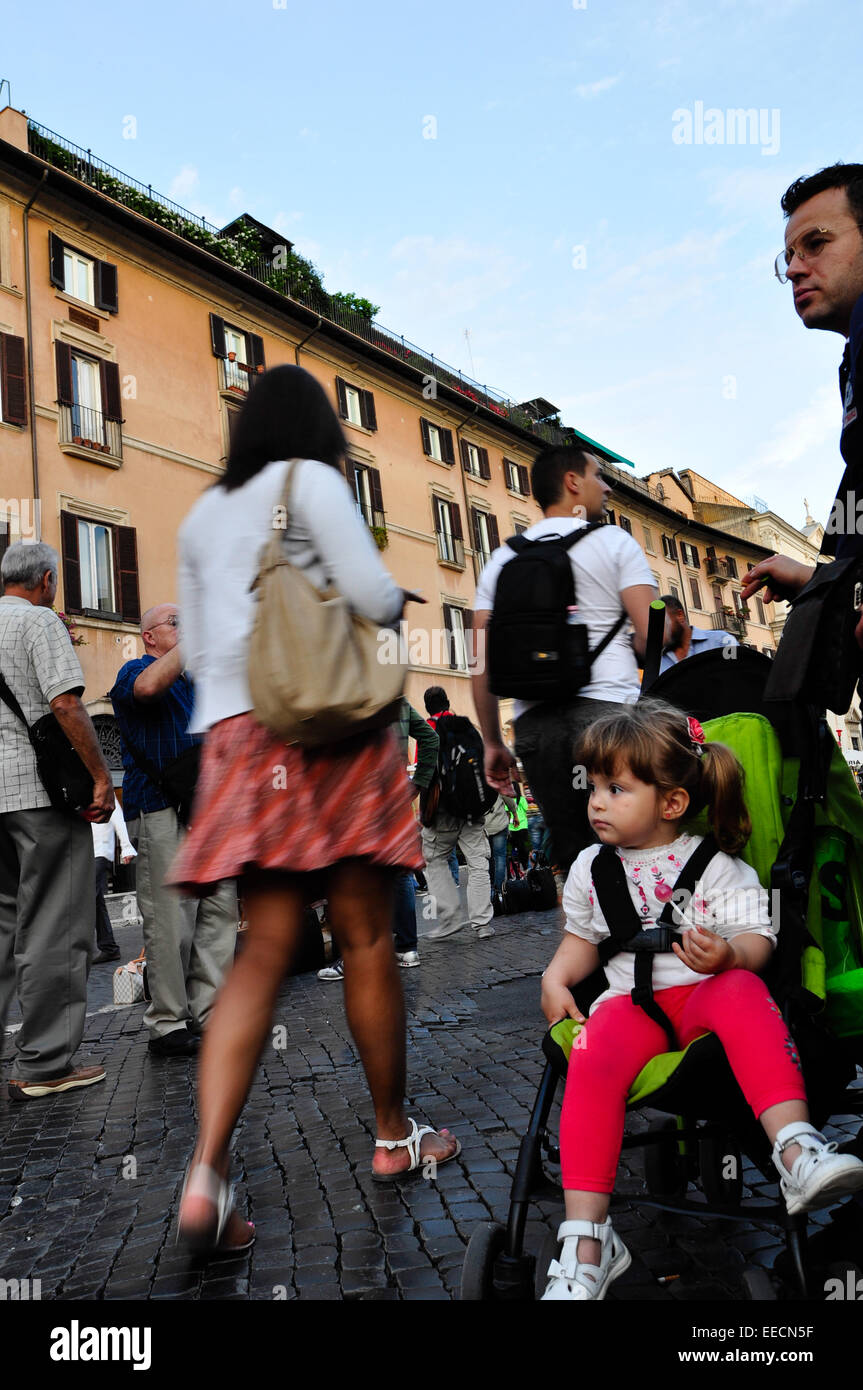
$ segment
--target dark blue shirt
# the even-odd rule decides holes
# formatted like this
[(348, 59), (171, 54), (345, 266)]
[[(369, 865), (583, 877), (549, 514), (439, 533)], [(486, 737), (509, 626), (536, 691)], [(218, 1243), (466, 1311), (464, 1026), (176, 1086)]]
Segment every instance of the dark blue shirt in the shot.
[(846, 466), (826, 528), (821, 553), (839, 560), (863, 554), (863, 295), (852, 309), (849, 334), (839, 373), (843, 410), (840, 452)]
[(161, 792), (137, 765), (128, 750), (128, 741), (132, 739), (138, 751), (160, 769), (201, 740), (188, 732), (194, 701), (194, 686), (183, 672), (159, 698), (146, 702), (135, 700), (132, 689), (138, 677), (156, 658), (149, 655), (126, 663), (119, 672), (110, 694), (121, 735), (124, 771), (123, 786), (123, 812), (127, 822), (142, 813), (164, 809), (168, 804)]

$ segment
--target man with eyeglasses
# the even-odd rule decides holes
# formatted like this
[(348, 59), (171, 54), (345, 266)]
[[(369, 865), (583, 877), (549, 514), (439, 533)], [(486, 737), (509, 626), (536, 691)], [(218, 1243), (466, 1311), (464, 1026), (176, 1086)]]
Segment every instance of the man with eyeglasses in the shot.
[(123, 805), (130, 839), (137, 851), (136, 872), (137, 899), (142, 918), (150, 1003), (143, 1019), (150, 1030), (149, 1051), (165, 1057), (193, 1055), (222, 981), (233, 958), (238, 920), (236, 885), (231, 881), (220, 884), (211, 896), (192, 902), (163, 884), (184, 833), (176, 810), (152, 774), (159, 773), (201, 740), (188, 732), (194, 701), (194, 687), (184, 671), (179, 638), (179, 612), (174, 604), (162, 604), (145, 611), (141, 622), (144, 656), (124, 663), (110, 693), (121, 735), (124, 770)]
[[(863, 381), (863, 164), (837, 164), (794, 182), (780, 201), (787, 218), (785, 248), (776, 259), (775, 272), (780, 283), (792, 285), (795, 310), (806, 327), (837, 332), (847, 339), (839, 373), (843, 410), (840, 450), (845, 466), (820, 551), (827, 559), (843, 559), (863, 554), (863, 515), (858, 518), (858, 499), (863, 503)], [(766, 600), (792, 599), (812, 577), (815, 568), (776, 554), (752, 567), (743, 578), (742, 598), (744, 602), (763, 586)], [(856, 641), (863, 648), (863, 617), (856, 628)]]

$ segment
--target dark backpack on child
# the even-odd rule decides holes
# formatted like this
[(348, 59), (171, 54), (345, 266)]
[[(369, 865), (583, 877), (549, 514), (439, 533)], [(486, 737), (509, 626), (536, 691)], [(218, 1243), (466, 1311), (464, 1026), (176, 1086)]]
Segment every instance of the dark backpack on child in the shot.
[(516, 556), (504, 564), (497, 579), (493, 610), (488, 629), (488, 659), (489, 689), (493, 695), (529, 700), (562, 702), (572, 699), (590, 680), (591, 665), (625, 623), (627, 616), (624, 612), (592, 652), (589, 648), (587, 627), (582, 621), (568, 622), (568, 610), (577, 606), (574, 576), (569, 551), (602, 524), (597, 522), (580, 527), (567, 536), (553, 536), (531, 540), (520, 534), (505, 541)]
[(439, 744), (437, 770), (440, 792), (440, 809), (459, 820), (480, 823), (497, 796), (489, 787), (484, 779), (484, 747), (482, 737), (470, 720), (463, 716), (448, 714), (440, 717), (436, 723)]

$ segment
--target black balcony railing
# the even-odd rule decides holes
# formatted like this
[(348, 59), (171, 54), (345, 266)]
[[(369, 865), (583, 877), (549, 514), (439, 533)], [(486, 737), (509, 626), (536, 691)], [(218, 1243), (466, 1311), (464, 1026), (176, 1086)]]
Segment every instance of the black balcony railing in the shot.
[(116, 458), (122, 458), (122, 434), (120, 421), (106, 419), (102, 411), (74, 404), (60, 406), (60, 420), (59, 443), (67, 445), (75, 445)]
[(386, 515), (383, 510), (375, 508), (368, 503), (357, 501), (357, 508), (359, 515), (369, 528), (373, 530), (386, 530)]
[(437, 532), (438, 557), (441, 562), (461, 568), (465, 567), (464, 541), (446, 533)]
[(446, 386), (512, 424), (529, 431), (549, 444), (577, 443), (582, 437), (573, 429), (536, 419), (508, 396), (470, 378), (409, 341), (317, 288), (302, 272), (262, 255), (257, 258), (242, 249), (234, 238), (224, 236), (218, 228), (108, 164), (50, 130), (31, 121), (27, 125), (30, 152), (132, 210), (207, 251), (266, 286), (418, 371), (428, 382)]
[(724, 630), (742, 641), (746, 636), (746, 621), (749, 617), (749, 610), (739, 612), (726, 608), (714, 612), (711, 616), (713, 630)]
[(220, 389), (247, 394), (258, 369), (228, 358), (220, 359)]
[(723, 559), (708, 556), (705, 560), (705, 567), (707, 575), (712, 579), (720, 582), (724, 582), (734, 577), (734, 568), (728, 559)]

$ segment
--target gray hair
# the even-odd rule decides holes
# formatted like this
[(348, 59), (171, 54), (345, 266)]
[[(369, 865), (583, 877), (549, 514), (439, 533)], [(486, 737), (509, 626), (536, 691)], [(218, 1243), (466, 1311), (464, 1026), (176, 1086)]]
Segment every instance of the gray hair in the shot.
[(53, 547), (43, 542), (30, 543), (21, 541), (15, 543), (8, 548), (3, 556), (0, 566), (0, 575), (5, 586), (14, 585), (30, 590), (35, 588), (40, 582), (45, 572), (50, 570), (54, 576), (58, 578), (60, 559), (58, 553)]

